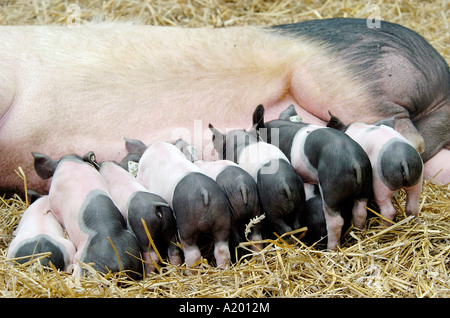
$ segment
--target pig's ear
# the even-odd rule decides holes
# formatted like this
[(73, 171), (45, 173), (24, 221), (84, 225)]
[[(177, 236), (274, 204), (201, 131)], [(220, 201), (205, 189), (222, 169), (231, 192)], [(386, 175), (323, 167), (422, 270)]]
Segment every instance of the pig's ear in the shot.
[(82, 160), (90, 164), (99, 171), (100, 167), (101, 163), (98, 163), (96, 159), (95, 153), (92, 151), (90, 151), (84, 155)]
[(379, 126), (384, 125), (389, 127), (394, 128), (395, 124), (396, 116), (391, 117), (386, 119), (383, 119), (373, 124), (376, 126)]
[(341, 131), (345, 131), (346, 130), (348, 126), (347, 126), (337, 117), (333, 115), (332, 115), (330, 111), (327, 112), (331, 115), (329, 122), (327, 123), (327, 127), (333, 128)]
[(264, 106), (261, 104), (257, 106), (253, 114), (253, 129), (254, 127), (257, 131), (258, 130), (262, 128), (265, 128), (264, 119)]
[(173, 143), (186, 157), (186, 158), (192, 162), (194, 162), (198, 160), (198, 152), (196, 148), (188, 143), (187, 143), (184, 139), (180, 138), (174, 142)]
[(137, 154), (142, 155), (145, 151), (147, 148), (147, 147), (143, 142), (139, 140), (131, 139), (124, 138), (125, 142), (126, 148), (129, 154)]
[(223, 139), (224, 135), (210, 123), (208, 126), (211, 131), (213, 135), (212, 136), (212, 141), (214, 141), (219, 138)]
[(211, 124), (207, 125), (212, 132), (212, 137), (213, 145), (216, 151), (218, 152), (220, 159), (223, 159), (223, 155), (225, 151), (226, 146), (226, 142), (225, 135), (223, 134), (218, 130)]
[(34, 166), (37, 173), (42, 179), (47, 179), (53, 176), (53, 172), (54, 173), (59, 162), (59, 161), (53, 159), (43, 154), (39, 153), (32, 152), (32, 154), (34, 158)]
[(294, 105), (289, 105), (285, 110), (280, 113), (279, 118), (281, 120), (290, 120), (290, 118), (294, 116), (298, 116), (298, 115), (295, 109)]

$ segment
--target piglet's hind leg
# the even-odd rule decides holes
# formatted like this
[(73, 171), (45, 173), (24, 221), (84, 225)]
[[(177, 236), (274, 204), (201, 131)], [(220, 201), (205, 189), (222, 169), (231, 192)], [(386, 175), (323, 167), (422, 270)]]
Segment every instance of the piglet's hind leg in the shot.
[(422, 190), (422, 179), (420, 179), (420, 181), (415, 185), (411, 187), (405, 188), (404, 189), (406, 193), (407, 198), (406, 205), (406, 212), (408, 215), (412, 215), (417, 217), (419, 212), (419, 203), (420, 197)]
[(325, 215), (326, 223), (328, 238), (327, 248), (330, 250), (336, 250), (340, 244), (340, 240), (341, 232), (344, 222), (343, 218), (341, 216), (338, 211), (333, 211), (324, 205), (324, 211)]
[(180, 238), (181, 243), (187, 268), (191, 268), (195, 265), (201, 261), (201, 253), (197, 245), (191, 244), (190, 244), (186, 242)]
[(364, 229), (365, 223), (367, 216), (366, 206), (368, 201), (369, 200), (366, 199), (362, 200), (355, 200), (355, 202), (353, 207), (352, 214), (353, 222), (356, 227), (360, 229)]
[(218, 268), (223, 269), (224, 269), (229, 265), (230, 261), (230, 253), (228, 245), (228, 242), (220, 241), (222, 242), (216, 242), (215, 245), (214, 254)]

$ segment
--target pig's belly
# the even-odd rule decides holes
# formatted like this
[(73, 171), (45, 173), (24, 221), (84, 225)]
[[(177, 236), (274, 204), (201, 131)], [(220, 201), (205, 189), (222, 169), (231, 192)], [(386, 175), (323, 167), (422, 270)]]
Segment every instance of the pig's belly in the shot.
[(432, 179), (434, 183), (446, 184), (450, 183), (450, 149), (441, 149), (438, 153), (428, 160), (424, 165), (424, 180), (428, 180)]
[(139, 139), (148, 145), (157, 140), (171, 141), (181, 137), (202, 151), (203, 159), (208, 160), (216, 157), (212, 149), (211, 134), (207, 126), (210, 122), (222, 132), (229, 128), (247, 128), (251, 126), (251, 115), (256, 106), (261, 103), (266, 107), (266, 120), (277, 118), (281, 110), (293, 103), (304, 121), (322, 125), (328, 117), (328, 110), (346, 122), (357, 119), (372, 122), (386, 117), (374, 105), (363, 85), (346, 72), (345, 66), (337, 63), (320, 47), (310, 43), (277, 36), (254, 27), (215, 29), (158, 28), (117, 23), (94, 25), (71, 30), (65, 27), (5, 27), (0, 29), (0, 81), (0, 146), (1, 190), (23, 190), (23, 182), (14, 171), (21, 165), (27, 177), (29, 187), (38, 190), (48, 189), (48, 182), (40, 180), (33, 168), (32, 151), (42, 152), (56, 159), (70, 153), (83, 154), (88, 151), (94, 151), (99, 161), (108, 160), (120, 161), (126, 154), (123, 137)]

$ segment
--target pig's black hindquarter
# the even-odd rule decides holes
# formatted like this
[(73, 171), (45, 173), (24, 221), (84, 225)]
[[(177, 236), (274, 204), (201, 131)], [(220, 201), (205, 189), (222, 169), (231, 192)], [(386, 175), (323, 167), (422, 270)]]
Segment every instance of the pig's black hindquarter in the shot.
[[(101, 191), (92, 191), (85, 200), (85, 203), (81, 209), (81, 215), (79, 219), (81, 230), (90, 236), (81, 259), (84, 263), (95, 262), (94, 268), (99, 271), (107, 273), (109, 269), (111, 272), (127, 271), (130, 276), (142, 273), (142, 263), (139, 259), (140, 249), (135, 235), (126, 229), (126, 224), (120, 212), (109, 197)], [(120, 264), (117, 262), (120, 258)]]
[(72, 261), (68, 259), (68, 254), (63, 245), (59, 243), (49, 236), (45, 234), (40, 234), (24, 243), (18, 248), (14, 256), (15, 258), (25, 257), (16, 261), (16, 262), (20, 264), (27, 262), (31, 259), (33, 259), (33, 255), (50, 252), (51, 254), (47, 257), (42, 258), (39, 262), (44, 266), (49, 266), (50, 262), (54, 265), (56, 269), (64, 270), (69, 264), (66, 264), (66, 260)]
[(149, 192), (137, 191), (129, 200), (127, 209), (128, 211), (128, 224), (136, 236), (142, 250), (146, 251), (149, 249), (150, 245), (149, 239), (142, 223), (142, 219), (144, 221), (151, 236), (156, 246), (160, 252), (165, 251), (172, 241), (175, 241), (176, 233), (176, 222), (172, 210), (169, 206), (163, 206), (168, 203), (158, 195)]
[(181, 239), (190, 244), (195, 245), (200, 235), (206, 233), (213, 234), (215, 242), (220, 241), (224, 241), (228, 242), (231, 224), (231, 219), (228, 201), (224, 193), (214, 180), (201, 173), (195, 172), (191, 172), (182, 178), (175, 187), (173, 196), (172, 205), (176, 220), (179, 234)]
[(368, 199), (373, 196), (372, 189), (372, 170), (370, 161), (367, 155), (359, 145), (344, 133), (330, 128), (313, 130), (306, 138), (304, 152), (312, 166), (317, 169), (319, 182), (323, 192), (325, 203), (330, 207), (336, 207), (340, 205), (343, 199)]

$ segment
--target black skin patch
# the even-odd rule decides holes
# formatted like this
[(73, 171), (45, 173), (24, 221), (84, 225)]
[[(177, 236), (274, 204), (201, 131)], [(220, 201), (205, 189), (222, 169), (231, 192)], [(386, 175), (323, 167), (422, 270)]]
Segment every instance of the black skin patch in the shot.
[[(305, 201), (305, 194), (303, 182), (293, 168), (286, 160), (274, 159), (269, 162), (258, 171), (257, 180), (258, 191), (260, 200), (261, 209), (261, 213), (265, 213), (266, 217), (264, 220), (264, 232), (269, 234), (275, 231), (277, 234), (281, 235), (287, 232), (300, 228), (300, 215), (303, 213)], [(278, 165), (278, 172), (269, 174), (261, 173), (262, 169), (271, 165)]]
[[(260, 208), (257, 185), (255, 181), (246, 171), (239, 167), (235, 166), (228, 166), (216, 176), (216, 182), (223, 191), (227, 197), (230, 205), (231, 217), (230, 247), (234, 249), (241, 242), (245, 241), (245, 237), (244, 233), (246, 225), (249, 223), (250, 219), (254, 218), (260, 215)], [(252, 229), (252, 233), (261, 233), (261, 225), (256, 223)]]
[(63, 270), (70, 264), (65, 264), (65, 256), (58, 243), (53, 240), (52, 238), (45, 234), (41, 234), (24, 244), (19, 247), (16, 252), (14, 256), (16, 258), (30, 256), (16, 261), (18, 263), (23, 264), (34, 258), (33, 255), (50, 252), (52, 255), (40, 259), (41, 266), (49, 267), (50, 262), (54, 265), (56, 269)]
[(214, 180), (201, 173), (193, 172), (183, 177), (175, 187), (173, 196), (172, 205), (176, 220), (180, 237), (182, 239), (190, 245), (196, 245), (198, 239), (201, 234), (210, 234), (213, 238), (214, 242), (222, 241), (226, 243), (229, 239), (231, 224), (231, 215), (228, 200), (222, 190)]
[(132, 196), (128, 205), (128, 222), (129, 226), (136, 236), (142, 250), (146, 251), (150, 248), (150, 243), (141, 220), (142, 218), (144, 220), (151, 236), (158, 250), (163, 257), (168, 256), (164, 254), (172, 240), (175, 243), (176, 233), (176, 222), (171, 208), (162, 204), (167, 204), (165, 200), (158, 195), (147, 192), (137, 192)]
[(334, 210), (340, 205), (342, 201), (348, 198), (357, 199), (368, 199), (373, 196), (372, 185), (372, 170), (370, 161), (367, 155), (359, 145), (344, 133), (330, 128), (313, 130), (306, 138), (305, 145), (305, 154), (312, 165), (317, 169), (318, 173), (319, 182), (322, 188), (325, 203)]
[[(142, 272), (142, 262), (138, 259), (140, 254), (140, 249), (135, 235), (126, 229), (126, 224), (120, 212), (109, 197), (96, 191), (91, 192), (86, 200), (87, 204), (82, 208), (80, 221), (82, 230), (90, 234), (88, 242), (83, 252), (82, 261), (86, 263), (95, 262), (94, 268), (99, 271), (105, 273), (109, 270), (112, 272), (126, 271), (129, 276), (133, 278), (139, 277)], [(118, 253), (120, 260), (120, 266), (116, 252), (107, 238), (109, 237)]]
[(397, 24), (384, 21), (380, 21), (379, 27), (368, 28), (367, 19), (345, 18), (333, 18), (335, 19), (312, 20), (293, 24), (279, 25), (271, 28), (285, 35), (304, 37), (324, 43), (340, 58), (348, 62), (348, 65), (356, 76), (368, 83), (373, 94), (381, 93), (380, 88), (383, 77), (391, 75), (385, 71), (383, 59), (389, 54), (395, 54), (402, 57), (421, 72), (428, 73), (425, 77), (429, 82), (425, 81), (418, 86), (412, 85), (411, 89), (416, 90), (409, 110), (412, 114), (414, 120), (414, 111), (418, 112), (432, 103), (436, 96), (436, 87), (426, 87), (435, 84), (442, 89), (446, 88), (448, 90), (450, 83), (449, 79), (450, 75), (446, 61), (440, 55), (422, 36), (410, 29)]
[(394, 191), (404, 187), (410, 187), (414, 185), (419, 181), (422, 174), (423, 165), (421, 157), (413, 146), (399, 139), (393, 139), (384, 145), (379, 154), (377, 165), (379, 175), (384, 184), (389, 187), (389, 189)]

